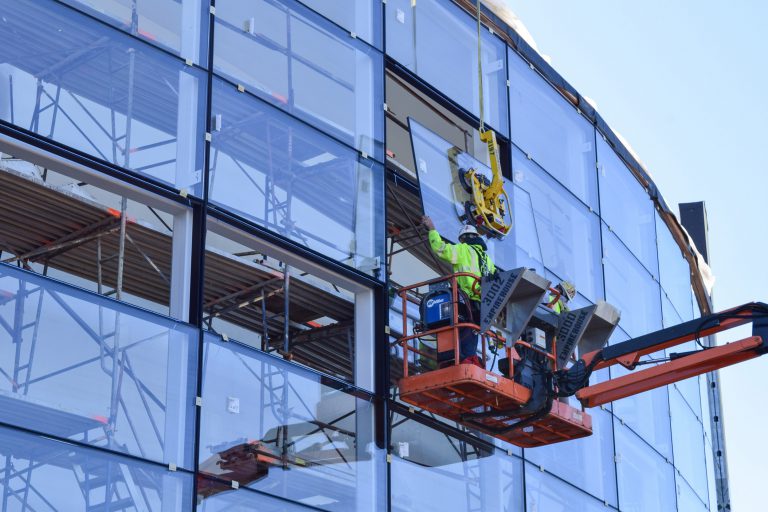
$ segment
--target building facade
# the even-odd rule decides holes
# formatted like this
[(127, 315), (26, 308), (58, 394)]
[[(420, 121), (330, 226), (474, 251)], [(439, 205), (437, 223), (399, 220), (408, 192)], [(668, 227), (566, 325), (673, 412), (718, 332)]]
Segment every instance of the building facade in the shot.
[(395, 341), (405, 328), (393, 289), (446, 272), (430, 254), (419, 218), (427, 208), (452, 216), (450, 202), (429, 187), (447, 161), (443, 149), (488, 162), (477, 132), (480, 119), (496, 132), (515, 221), (513, 232), (493, 249), (500, 268), (530, 267), (554, 282), (567, 279), (577, 284), (579, 306), (605, 299), (623, 312), (612, 343), (695, 318), (710, 308), (706, 292), (684, 233), (648, 175), (595, 110), (499, 18), (484, 8), (480, 35), (482, 87), (478, 78), (478, 33), (472, 2), (443, 0), (156, 0), (0, 0), (0, 485), (3, 510), (328, 510), (683, 511), (715, 510), (727, 494), (707, 378), (695, 378), (592, 410), (594, 436), (526, 451), (410, 407), (396, 396), (403, 355)]

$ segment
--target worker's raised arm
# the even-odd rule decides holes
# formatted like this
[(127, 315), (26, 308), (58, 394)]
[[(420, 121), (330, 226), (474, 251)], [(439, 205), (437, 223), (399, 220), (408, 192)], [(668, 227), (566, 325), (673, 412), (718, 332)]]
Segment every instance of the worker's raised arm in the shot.
[(435, 228), (434, 224), (429, 216), (422, 217), (422, 222), (429, 230), (428, 237), (431, 249), (441, 259), (452, 264), (456, 264), (458, 261), (458, 257), (456, 247), (454, 244), (446, 243)]

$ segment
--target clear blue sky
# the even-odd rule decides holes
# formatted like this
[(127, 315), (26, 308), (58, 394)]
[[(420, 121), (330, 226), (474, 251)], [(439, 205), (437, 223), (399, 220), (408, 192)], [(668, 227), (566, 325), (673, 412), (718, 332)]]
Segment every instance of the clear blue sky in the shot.
[[(768, 18), (768, 2), (739, 0), (729, 2), (664, 0), (638, 2), (598, 0), (506, 0), (530, 31), (541, 53), (551, 56), (553, 65), (580, 93), (593, 99), (606, 122), (628, 140), (643, 161), (671, 207), (681, 202), (705, 200), (709, 216), (710, 261), (717, 279), (714, 291), (715, 308), (722, 309), (753, 300), (768, 302), (768, 231), (766, 227), (768, 199), (768, 94), (764, 91), (768, 80), (768, 38), (764, 24)], [(764, 402), (768, 356), (721, 371), (733, 509), (739, 511), (764, 510), (765, 477), (768, 473), (768, 446), (763, 433), (768, 423), (768, 409)], [(731, 340), (721, 336), (719, 342)]]

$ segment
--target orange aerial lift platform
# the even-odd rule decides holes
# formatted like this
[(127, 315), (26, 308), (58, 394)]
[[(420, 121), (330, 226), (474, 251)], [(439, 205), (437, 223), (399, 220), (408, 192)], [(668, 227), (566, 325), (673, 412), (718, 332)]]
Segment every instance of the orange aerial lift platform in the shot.
[[(465, 274), (457, 274), (400, 288), (404, 334), (397, 342), (402, 349), (403, 375), (398, 384), (401, 401), (522, 447), (535, 447), (589, 436), (592, 432), (591, 418), (586, 409), (757, 357), (768, 351), (768, 305), (756, 302), (706, 316), (609, 346), (605, 346), (619, 319), (619, 311), (604, 302), (557, 314), (546, 306), (557, 292), (549, 288), (549, 282), (529, 269), (518, 269), (483, 278), (480, 319), (472, 318), (467, 298), (457, 286), (456, 278)], [(630, 370), (647, 363), (641, 357), (747, 323), (752, 323), (752, 336), (722, 346), (708, 347), (699, 344), (699, 350), (672, 354), (642, 370), (590, 385), (590, 376), (597, 370), (619, 364)], [(458, 358), (460, 336), (469, 329), (479, 334), (482, 348), (480, 364), (461, 364)], [(417, 300), (416, 290), (424, 287), (431, 289), (420, 300), (421, 323), (408, 333), (407, 308)], [(579, 359), (573, 356), (578, 348)]]

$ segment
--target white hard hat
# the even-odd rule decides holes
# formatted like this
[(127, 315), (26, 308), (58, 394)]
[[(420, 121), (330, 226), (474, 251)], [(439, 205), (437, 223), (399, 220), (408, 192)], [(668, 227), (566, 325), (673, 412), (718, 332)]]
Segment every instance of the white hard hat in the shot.
[(470, 225), (464, 225), (461, 229), (459, 233), (458, 237), (460, 240), (463, 236), (468, 234), (477, 235), (478, 233), (477, 229), (474, 226)]
[(572, 300), (576, 295), (576, 289), (574, 285), (569, 281), (562, 281), (559, 285), (562, 291), (566, 296), (567, 300)]

